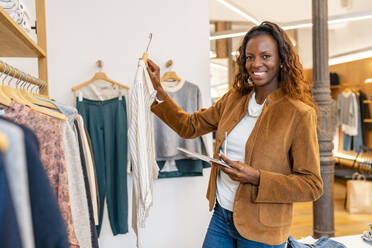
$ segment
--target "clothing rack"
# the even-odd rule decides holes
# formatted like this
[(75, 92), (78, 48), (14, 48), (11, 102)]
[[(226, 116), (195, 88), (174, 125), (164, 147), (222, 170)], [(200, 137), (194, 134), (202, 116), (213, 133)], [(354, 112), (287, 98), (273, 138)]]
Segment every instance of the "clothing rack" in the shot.
[(40, 90), (47, 87), (48, 85), (45, 81), (38, 78), (32, 76), (27, 73), (25, 73), (22, 71), (0, 60), (0, 71), (3, 75), (7, 75), (17, 79), (21, 80), (30, 84), (36, 85), (38, 86)]
[(336, 153), (334, 154), (335, 162), (341, 165), (346, 168), (356, 170), (367, 173), (371, 173), (372, 171), (372, 154), (368, 152), (366, 153), (358, 153), (360, 154), (353, 152), (344, 152), (340, 153)]

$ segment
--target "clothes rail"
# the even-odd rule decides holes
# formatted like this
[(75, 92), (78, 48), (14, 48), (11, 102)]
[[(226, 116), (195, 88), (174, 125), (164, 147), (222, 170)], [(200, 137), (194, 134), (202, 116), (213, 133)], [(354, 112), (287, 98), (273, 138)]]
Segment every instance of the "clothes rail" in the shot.
[(364, 154), (360, 156), (356, 155), (358, 154), (354, 152), (347, 152), (339, 153), (339, 152), (334, 154), (334, 156), (335, 162), (340, 164), (345, 167), (350, 169), (359, 170), (367, 173), (371, 173), (372, 171), (372, 154)]
[(39, 86), (40, 89), (45, 88), (47, 87), (47, 83), (44, 81), (32, 76), (27, 73), (25, 73), (22, 71), (0, 60), (0, 73), (19, 79), (25, 82)]

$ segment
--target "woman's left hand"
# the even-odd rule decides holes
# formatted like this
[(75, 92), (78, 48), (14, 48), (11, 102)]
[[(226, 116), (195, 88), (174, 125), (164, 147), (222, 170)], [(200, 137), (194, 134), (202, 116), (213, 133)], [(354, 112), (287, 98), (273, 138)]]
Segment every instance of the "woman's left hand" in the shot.
[(212, 162), (212, 166), (213, 165), (217, 167), (227, 174), (231, 179), (242, 183), (249, 183), (255, 185), (259, 185), (260, 174), (259, 171), (241, 162), (237, 161), (232, 161), (225, 156), (221, 154), (220, 158), (233, 168), (228, 168), (222, 165)]

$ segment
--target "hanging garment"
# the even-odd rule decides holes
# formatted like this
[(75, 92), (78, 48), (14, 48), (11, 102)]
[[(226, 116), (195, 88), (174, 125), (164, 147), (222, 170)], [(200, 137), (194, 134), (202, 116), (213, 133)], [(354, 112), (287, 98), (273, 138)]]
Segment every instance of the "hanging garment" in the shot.
[(364, 103), (365, 100), (368, 100), (366, 94), (360, 90), (359, 91), (359, 103), (361, 118), (362, 131), (363, 135), (363, 141), (366, 146), (365, 141), (368, 140), (367, 134), (371, 129), (372, 125), (371, 123), (367, 123), (362, 120), (366, 119), (370, 119), (371, 117), (370, 115), (369, 104)]
[(9, 119), (19, 124), (25, 125), (35, 132), (36, 135), (40, 144), (40, 152), (42, 163), (47, 174), (51, 185), (57, 197), (60, 208), (66, 224), (70, 247), (80, 247), (76, 237), (71, 213), (70, 200), (68, 185), (68, 179), (62, 141), (62, 135), (61, 120), (44, 115), (32, 110), (29, 107), (13, 102), (10, 107), (4, 107), (4, 117)]
[(4, 156), (1, 152), (0, 154), (0, 223), (3, 223), (0, 226), (0, 239), (3, 247), (22, 248), (22, 240), (20, 235), (19, 224), (18, 224), (14, 206), (10, 191), (7, 175), (6, 177), (5, 167)]
[(56, 107), (59, 112), (63, 114), (67, 117), (70, 124), (72, 126), (74, 125), (74, 121), (75, 117), (78, 113), (77, 109), (73, 107), (63, 104), (54, 100), (51, 100), (36, 96), (34, 96), (38, 99), (47, 102), (51, 103)]
[(65, 248), (69, 247), (65, 223), (62, 217), (55, 194), (52, 189), (40, 159), (39, 144), (35, 135), (32, 131), (24, 126), (19, 126), (24, 131), (24, 141), (26, 150), (27, 164), (28, 178), (29, 185), (33, 227), (35, 242), (35, 247)]
[(77, 109), (82, 116), (92, 142), (94, 158), (96, 168), (100, 203), (99, 224), (97, 228), (98, 237), (101, 229), (104, 205), (104, 199), (106, 199), (109, 216), (110, 224), (114, 235), (128, 233), (128, 205), (126, 165), (127, 167), (127, 130), (126, 103), (116, 98), (113, 99), (104, 101), (97, 101), (85, 99), (82, 101), (77, 101)]
[(97, 80), (85, 86), (74, 92), (76, 93), (75, 97), (79, 99), (79, 97), (82, 97), (91, 100), (98, 100), (103, 101), (115, 98), (118, 98), (120, 101), (123, 97), (128, 100), (128, 96), (129, 90), (125, 88), (120, 87), (104, 80)]
[(84, 124), (83, 118), (78, 114), (75, 118), (75, 126), (77, 130), (79, 139), (81, 139), (81, 143), (80, 147), (83, 149), (83, 154), (86, 165), (87, 174), (89, 183), (89, 189), (92, 200), (93, 215), (94, 219), (95, 225), (98, 225), (99, 201), (98, 185), (96, 173), (96, 167), (94, 162), (91, 142), (87, 131)]
[[(163, 161), (171, 159), (177, 160), (180, 159), (186, 159), (190, 158), (188, 155), (182, 152), (177, 149), (178, 146), (194, 152), (201, 153), (207, 155), (208, 147), (208, 143), (204, 136), (193, 139), (183, 139), (162, 121), (158, 117), (154, 116), (155, 143), (156, 151), (156, 161)], [(187, 81), (179, 83), (183, 86), (176, 90), (172, 90), (169, 88), (165, 88), (169, 96), (187, 113), (193, 113), (202, 108), (202, 102), (201, 93), (198, 86)]]
[(82, 168), (77, 140), (74, 132), (72, 128), (69, 123), (66, 121), (62, 123), (62, 138), (66, 164), (66, 168), (68, 177), (68, 184), (69, 188), (70, 198), (72, 217), (74, 222), (75, 232), (81, 248), (91, 248), (92, 246), (90, 226), (88, 205)]
[(178, 160), (168, 160), (169, 166), (167, 170), (166, 166), (166, 162), (168, 161), (158, 161), (157, 163), (159, 167), (159, 173), (158, 178), (164, 178), (181, 177), (185, 177), (202, 176), (203, 174), (203, 169), (205, 168), (209, 168), (210, 164), (207, 162), (197, 159), (180, 159)]
[(133, 192), (132, 205), (132, 226), (137, 236), (137, 247), (142, 247), (141, 240), (139, 236), (139, 228), (145, 227), (145, 221), (149, 214), (149, 210), (153, 203), (153, 180), (157, 179), (159, 169), (156, 163), (155, 154), (154, 129), (153, 117), (150, 111), (150, 105), (154, 102), (156, 93), (149, 78), (144, 62), (141, 59), (138, 64), (134, 85), (130, 91), (129, 108), (129, 128), (128, 132), (129, 150), (129, 155), (132, 168)]
[(88, 176), (87, 169), (87, 165), (84, 154), (82, 139), (79, 128), (78, 127), (78, 121), (76, 120), (74, 121), (75, 127), (76, 132), (77, 130), (77, 134), (79, 146), (79, 150), (81, 161), (85, 187), (87, 194), (87, 200), (88, 204), (89, 216), (91, 235), (92, 247), (94, 248), (98, 248), (98, 236), (96, 230), (95, 224), (93, 207), (92, 202), (92, 198), (90, 193), (90, 189)]
[(344, 133), (349, 135), (352, 136), (356, 136), (358, 133), (358, 107), (357, 98), (354, 92), (342, 92), (338, 97), (337, 103), (338, 105), (338, 113), (340, 124), (342, 125), (342, 129)]
[(357, 117), (358, 121), (357, 128), (357, 135), (353, 136), (351, 136), (345, 133), (343, 135), (343, 140), (344, 144), (343, 145), (343, 149), (346, 151), (355, 150), (353, 151), (357, 152), (361, 151), (361, 148), (364, 142), (363, 140), (362, 125), (361, 113), (358, 96), (354, 96), (357, 98), (357, 112), (355, 113)]
[(9, 143), (14, 145), (9, 146), (8, 151), (6, 152), (4, 157), (5, 161), (5, 170), (8, 180), (11, 194), (13, 199), (17, 221), (20, 225), (19, 227), (22, 244), (22, 247), (28, 247), (32, 248), (35, 247), (31, 214), (30, 202), (27, 172), (26, 155), (24, 144), (24, 137), (21, 129), (13, 124), (1, 120), (0, 125), (0, 130), (7, 135), (9, 139)]
[[(94, 81), (82, 87), (75, 91), (74, 90), (75, 96), (81, 102), (83, 98), (91, 100), (103, 101), (112, 99), (117, 98), (120, 100), (126, 101), (126, 106), (128, 109), (129, 89), (122, 87), (114, 83), (107, 81), (104, 79), (95, 79)], [(127, 171), (129, 175), (131, 173), (130, 168), (130, 161), (128, 158)], [(128, 110), (127, 111), (128, 114)]]
[[(202, 136), (194, 139), (183, 139), (175, 132), (157, 117), (155, 115), (154, 119), (154, 123), (156, 151), (156, 159), (160, 169), (159, 174), (159, 178), (190, 176), (203, 176), (203, 168), (208, 168), (211, 164), (200, 160), (196, 160), (190, 157), (186, 154), (178, 150), (177, 147), (182, 147), (194, 152), (201, 153), (207, 155), (209, 150), (206, 136)], [(202, 108), (202, 99), (200, 90), (198, 86), (187, 81), (180, 81), (175, 86), (163, 85), (169, 96), (187, 113), (193, 113)]]
[[(61, 113), (68, 117), (70, 128), (64, 126), (64, 136), (68, 142), (64, 142), (64, 149), (66, 153), (66, 165), (75, 164), (75, 165), (80, 164), (81, 172), (78, 166), (67, 166), (68, 170), (70, 167), (70, 172), (68, 172), (69, 177), (75, 177), (68, 182), (74, 181), (73, 185), (70, 185), (71, 193), (72, 197), (71, 202), (72, 212), (74, 219), (75, 225), (77, 236), (81, 247), (98, 247), (98, 239), (95, 225), (98, 224), (98, 215), (97, 198), (95, 172), (92, 156), (88, 158), (80, 158), (85, 155), (79, 153), (83, 151), (80, 134), (77, 129), (77, 127), (74, 122), (78, 114), (78, 112), (76, 108), (60, 103), (54, 100), (45, 99), (40, 97), (36, 97), (39, 99), (53, 104), (57, 109)], [(92, 187), (90, 187), (89, 179), (86, 172), (92, 170), (94, 171), (94, 181), (92, 181)], [(94, 189), (95, 200), (92, 203), (90, 188)], [(84, 182), (84, 188), (81, 187), (82, 182)], [(83, 195), (87, 196), (85, 201)], [(89, 228), (86, 222), (89, 221)], [(68, 163), (69, 159), (73, 163)], [(89, 216), (85, 216), (87, 211)], [(80, 159), (76, 158), (77, 154)], [(87, 167), (91, 165), (91, 169)], [(72, 129), (75, 135), (71, 131)], [(84, 214), (79, 214), (80, 212)]]

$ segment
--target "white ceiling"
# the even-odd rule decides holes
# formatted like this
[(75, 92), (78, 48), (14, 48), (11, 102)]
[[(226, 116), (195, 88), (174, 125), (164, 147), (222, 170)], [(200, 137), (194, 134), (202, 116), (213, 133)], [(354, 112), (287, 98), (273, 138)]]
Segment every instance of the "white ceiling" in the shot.
[[(238, 6), (242, 10), (256, 19), (260, 22), (267, 20), (280, 24), (307, 20), (311, 20), (312, 16), (312, 0), (226, 0)], [(339, 54), (346, 53), (372, 46), (372, 32), (369, 31), (372, 24), (372, 19), (346, 23), (335, 24), (329, 25), (329, 56), (334, 56)], [(208, 0), (209, 4), (209, 17), (210, 21), (233, 21), (232, 29), (249, 29), (252, 24), (245, 19), (216, 0)], [(328, 0), (328, 11), (329, 17), (346, 14), (358, 13), (372, 11), (372, 0)], [(305, 68), (311, 68), (312, 64), (312, 33), (311, 28), (304, 28), (297, 31), (297, 46), (301, 60)], [(218, 85), (227, 82), (226, 74), (226, 70), (221, 69), (211, 66), (211, 85)], [(236, 50), (240, 44), (242, 37), (237, 37), (232, 39), (233, 43), (233, 50)], [(213, 59), (213, 63), (221, 64), (226, 66), (227, 61)], [(211, 50), (215, 50), (215, 42), (211, 40)], [(216, 30), (213, 24), (210, 28), (211, 34)]]
[[(311, 11), (312, 5), (312, 0), (234, 0), (228, 0), (233, 3), (234, 3), (247, 13), (254, 17), (259, 21), (267, 20), (279, 23), (283, 23), (311, 19), (312, 15)], [(339, 15), (348, 13), (352, 13), (372, 10), (372, 0), (328, 0), (328, 10), (329, 16)], [(209, 4), (209, 12), (210, 20), (229, 21), (248, 21), (220, 3), (216, 0), (208, 0)]]

